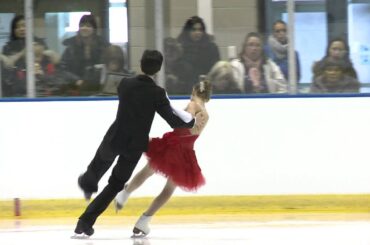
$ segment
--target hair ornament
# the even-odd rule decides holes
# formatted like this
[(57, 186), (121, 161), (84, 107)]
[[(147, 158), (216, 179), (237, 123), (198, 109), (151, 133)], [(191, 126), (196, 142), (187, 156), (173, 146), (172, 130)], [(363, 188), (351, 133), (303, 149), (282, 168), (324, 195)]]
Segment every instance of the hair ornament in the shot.
[(205, 84), (204, 81), (201, 81), (200, 84), (200, 89), (199, 87), (200, 92), (204, 92), (205, 88)]

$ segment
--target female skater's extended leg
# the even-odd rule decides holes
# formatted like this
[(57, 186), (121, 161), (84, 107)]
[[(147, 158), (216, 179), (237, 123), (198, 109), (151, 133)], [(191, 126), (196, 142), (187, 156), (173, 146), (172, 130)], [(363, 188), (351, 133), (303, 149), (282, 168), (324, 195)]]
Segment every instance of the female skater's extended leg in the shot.
[(117, 211), (123, 208), (128, 199), (130, 194), (144, 183), (146, 179), (153, 175), (154, 171), (152, 169), (149, 164), (146, 164), (144, 168), (137, 173), (130, 182), (126, 184), (123, 190), (116, 195), (115, 200), (115, 207), (116, 211)]
[(147, 235), (150, 231), (148, 224), (153, 215), (167, 202), (172, 195), (175, 189), (176, 189), (176, 185), (169, 179), (168, 179), (165, 186), (160, 194), (154, 199), (149, 207), (137, 221), (133, 230), (135, 236), (140, 235), (138, 236), (143, 236)]

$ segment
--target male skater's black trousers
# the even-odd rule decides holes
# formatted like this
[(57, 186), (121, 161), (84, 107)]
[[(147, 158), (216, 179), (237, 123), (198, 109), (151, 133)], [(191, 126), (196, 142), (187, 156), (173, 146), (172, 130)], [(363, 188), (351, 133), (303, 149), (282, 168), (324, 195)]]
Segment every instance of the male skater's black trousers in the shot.
[(98, 149), (95, 156), (82, 177), (82, 181), (84, 185), (89, 187), (93, 192), (97, 192), (97, 184), (106, 171), (110, 168), (116, 157), (119, 156), (118, 160), (113, 169), (108, 181), (108, 185), (104, 188), (88, 206), (83, 214), (78, 218), (88, 225), (92, 227), (99, 215), (104, 212), (116, 195), (123, 189), (124, 185), (130, 178), (142, 154), (142, 151), (127, 151), (119, 154), (113, 151), (108, 142), (106, 137), (105, 137)]

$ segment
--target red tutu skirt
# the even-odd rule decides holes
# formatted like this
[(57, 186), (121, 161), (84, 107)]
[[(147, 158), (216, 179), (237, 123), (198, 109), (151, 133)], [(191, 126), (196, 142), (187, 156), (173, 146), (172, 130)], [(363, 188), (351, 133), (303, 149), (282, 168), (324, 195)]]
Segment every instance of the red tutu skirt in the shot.
[(174, 131), (166, 133), (160, 138), (152, 138), (149, 144), (146, 154), (148, 158), (150, 166), (157, 172), (172, 180), (179, 187), (186, 191), (195, 191), (201, 186), (205, 184), (205, 180), (202, 174), (201, 169), (198, 164), (194, 148), (194, 143), (198, 136), (199, 135), (192, 135), (188, 129), (175, 129)]

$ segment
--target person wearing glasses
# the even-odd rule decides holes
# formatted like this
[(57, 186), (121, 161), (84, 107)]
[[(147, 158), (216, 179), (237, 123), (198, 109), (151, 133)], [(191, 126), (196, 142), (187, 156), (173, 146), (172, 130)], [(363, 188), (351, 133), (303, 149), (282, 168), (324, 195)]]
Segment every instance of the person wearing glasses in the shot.
[[(285, 78), (289, 81), (289, 73), (288, 56), (288, 52), (289, 42), (287, 34), (287, 25), (283, 20), (278, 20), (273, 23), (272, 29), (272, 34), (268, 38), (265, 48), (266, 55), (272, 59), (280, 68)], [(296, 78), (297, 84), (301, 77), (300, 68), (300, 64), (299, 55), (297, 51), (295, 51), (296, 73)]]

